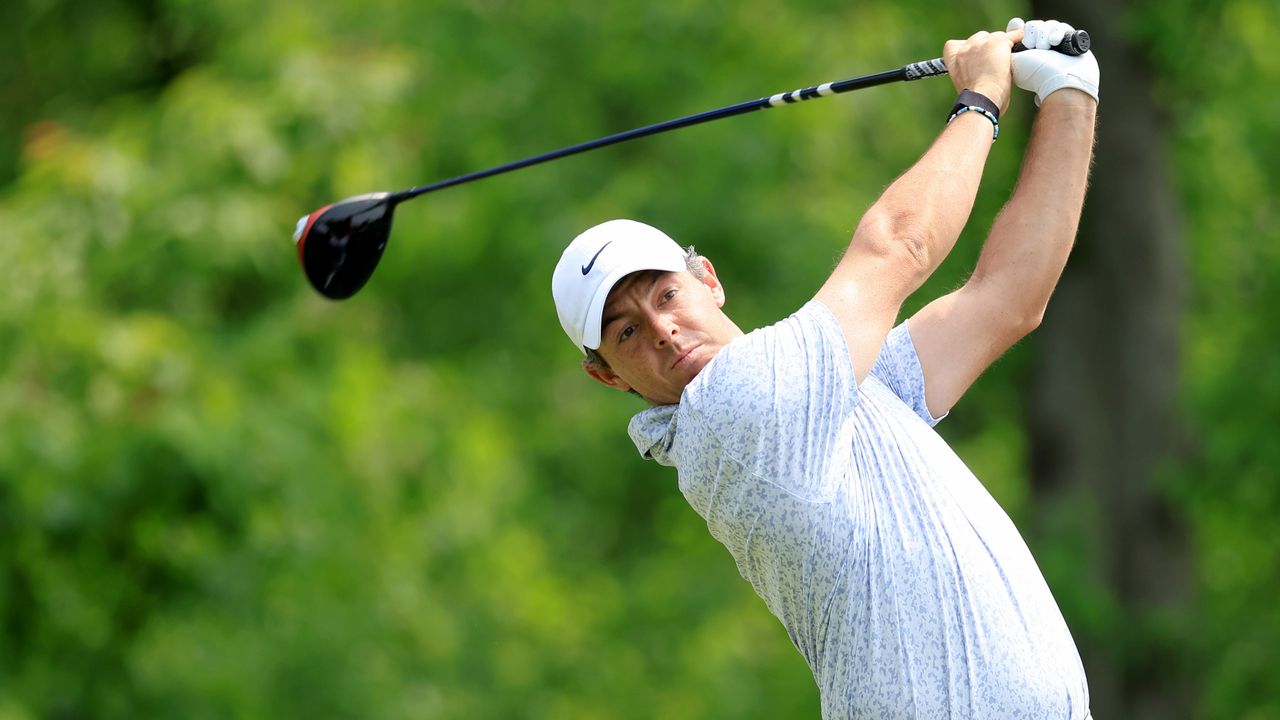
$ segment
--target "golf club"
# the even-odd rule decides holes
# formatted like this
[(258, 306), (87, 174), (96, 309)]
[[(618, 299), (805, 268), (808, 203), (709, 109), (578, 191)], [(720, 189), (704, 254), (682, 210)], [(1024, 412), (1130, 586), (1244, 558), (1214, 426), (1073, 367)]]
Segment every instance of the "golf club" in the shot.
[[(323, 207), (299, 219), (293, 236), (300, 261), (311, 284), (322, 295), (335, 300), (349, 298), (364, 286), (376, 268), (386, 246), (396, 205), (423, 194), (621, 142), (772, 107), (776, 107), (897, 81), (907, 81), (947, 74), (942, 57), (883, 72), (832, 82), (744, 102), (615, 134), (484, 170), (396, 192), (379, 192), (353, 197)], [(1082, 55), (1090, 49), (1088, 32), (1078, 30), (1068, 34), (1052, 49), (1070, 55)], [(1025, 49), (1020, 43), (1013, 48), (1015, 52)]]

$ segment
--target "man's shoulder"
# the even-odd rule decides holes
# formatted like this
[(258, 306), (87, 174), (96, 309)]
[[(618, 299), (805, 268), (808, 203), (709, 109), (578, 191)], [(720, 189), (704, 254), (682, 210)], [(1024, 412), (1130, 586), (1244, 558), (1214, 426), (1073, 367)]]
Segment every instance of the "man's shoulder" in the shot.
[(819, 301), (811, 301), (795, 312), (774, 324), (756, 329), (737, 338), (724, 347), (687, 388), (686, 396), (699, 400), (709, 393), (733, 395), (740, 386), (757, 384), (762, 378), (761, 373), (801, 361), (803, 357), (811, 353), (823, 339), (830, 339), (831, 327), (838, 333), (839, 328), (830, 312)]
[(722, 349), (685, 388), (678, 404), (649, 408), (635, 415), (627, 428), (641, 455), (667, 465), (678, 464), (677, 440), (696, 454), (707, 452), (709, 443), (722, 444), (724, 439), (739, 436), (745, 431), (757, 431), (760, 414), (768, 409), (767, 396), (777, 396), (776, 389), (769, 387), (768, 379), (790, 378), (788, 385), (795, 385), (791, 372), (779, 371), (779, 362), (786, 363), (787, 347), (795, 348), (799, 337), (806, 333), (801, 326), (814, 326), (823, 322), (820, 312), (830, 314), (819, 302), (811, 301), (795, 313), (772, 325), (756, 329), (733, 340)]
[(682, 490), (694, 494), (707, 478), (720, 478), (724, 473), (765, 482), (805, 501), (826, 501), (845, 465), (850, 441), (852, 410), (856, 403), (856, 387), (845, 347), (840, 328), (834, 320), (826, 327), (825, 307), (812, 302), (786, 319), (733, 340), (689, 385), (668, 427), (667, 446), (681, 473)]
[(827, 327), (821, 313), (830, 313), (818, 303), (810, 303), (796, 313), (775, 324), (744, 335), (726, 346), (687, 388), (681, 402), (681, 434), (688, 434), (691, 447), (712, 442), (739, 461), (752, 466), (762, 461), (761, 456), (785, 454), (785, 448), (801, 449), (817, 442), (826, 445), (822, 437), (837, 430), (856, 402), (856, 386), (838, 322)]

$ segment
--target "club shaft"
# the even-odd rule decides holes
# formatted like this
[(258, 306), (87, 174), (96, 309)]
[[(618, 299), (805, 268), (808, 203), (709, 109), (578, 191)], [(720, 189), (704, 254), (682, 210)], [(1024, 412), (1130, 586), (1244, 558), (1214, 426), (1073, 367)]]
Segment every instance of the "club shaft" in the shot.
[[(390, 196), (391, 202), (399, 202), (430, 192), (466, 183), (618, 143), (772, 107), (778, 107), (864, 88), (900, 81), (910, 81), (947, 74), (947, 70), (942, 58), (913, 63), (893, 70), (836, 81), (760, 98), (618, 133), (476, 172), (396, 192)], [(1089, 48), (1089, 35), (1083, 31), (1074, 31), (1053, 49), (1072, 55), (1084, 54)], [(1023, 49), (1020, 44), (1014, 47), (1016, 52)]]
[[(476, 172), (397, 192), (392, 197), (398, 202), (423, 194), (481, 179), (622, 142), (773, 107), (778, 107), (803, 101), (897, 81), (916, 79), (907, 76), (908, 67), (853, 78), (760, 98), (618, 133)], [(941, 65), (941, 59), (933, 61)]]

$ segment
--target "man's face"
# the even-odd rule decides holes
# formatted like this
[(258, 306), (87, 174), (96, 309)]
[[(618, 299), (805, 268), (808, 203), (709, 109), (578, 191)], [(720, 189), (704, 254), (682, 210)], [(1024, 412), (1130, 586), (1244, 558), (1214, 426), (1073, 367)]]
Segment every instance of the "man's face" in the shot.
[(610, 366), (608, 370), (587, 368), (588, 373), (603, 383), (622, 390), (634, 390), (653, 404), (677, 404), (684, 388), (723, 347), (743, 332), (721, 311), (726, 297), (709, 261), (704, 261), (707, 275), (701, 280), (687, 271), (675, 272), (644, 271), (629, 275), (612, 288), (603, 312), (601, 344), (598, 351)]

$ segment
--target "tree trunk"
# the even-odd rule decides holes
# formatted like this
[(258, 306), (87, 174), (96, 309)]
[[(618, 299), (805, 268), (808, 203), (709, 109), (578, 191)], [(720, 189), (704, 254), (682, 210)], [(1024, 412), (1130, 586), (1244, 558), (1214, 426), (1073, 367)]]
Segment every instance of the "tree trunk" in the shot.
[(1090, 32), (1102, 72), (1096, 159), (1075, 252), (1036, 335), (1037, 350), (1027, 415), (1037, 526), (1032, 535), (1043, 555), (1071, 560), (1045, 566), (1083, 656), (1095, 719), (1188, 717), (1195, 700), (1172, 626), (1189, 602), (1192, 574), (1186, 526), (1161, 491), (1162, 474), (1176, 457), (1182, 435), (1178, 417), (1179, 361), (1184, 272), (1177, 204), (1166, 167), (1164, 121), (1152, 98), (1152, 76), (1139, 49), (1128, 42), (1120, 26), (1129, 15), (1128, 3), (1117, 0), (1039, 0), (1033, 4), (1034, 17), (1063, 19)]

